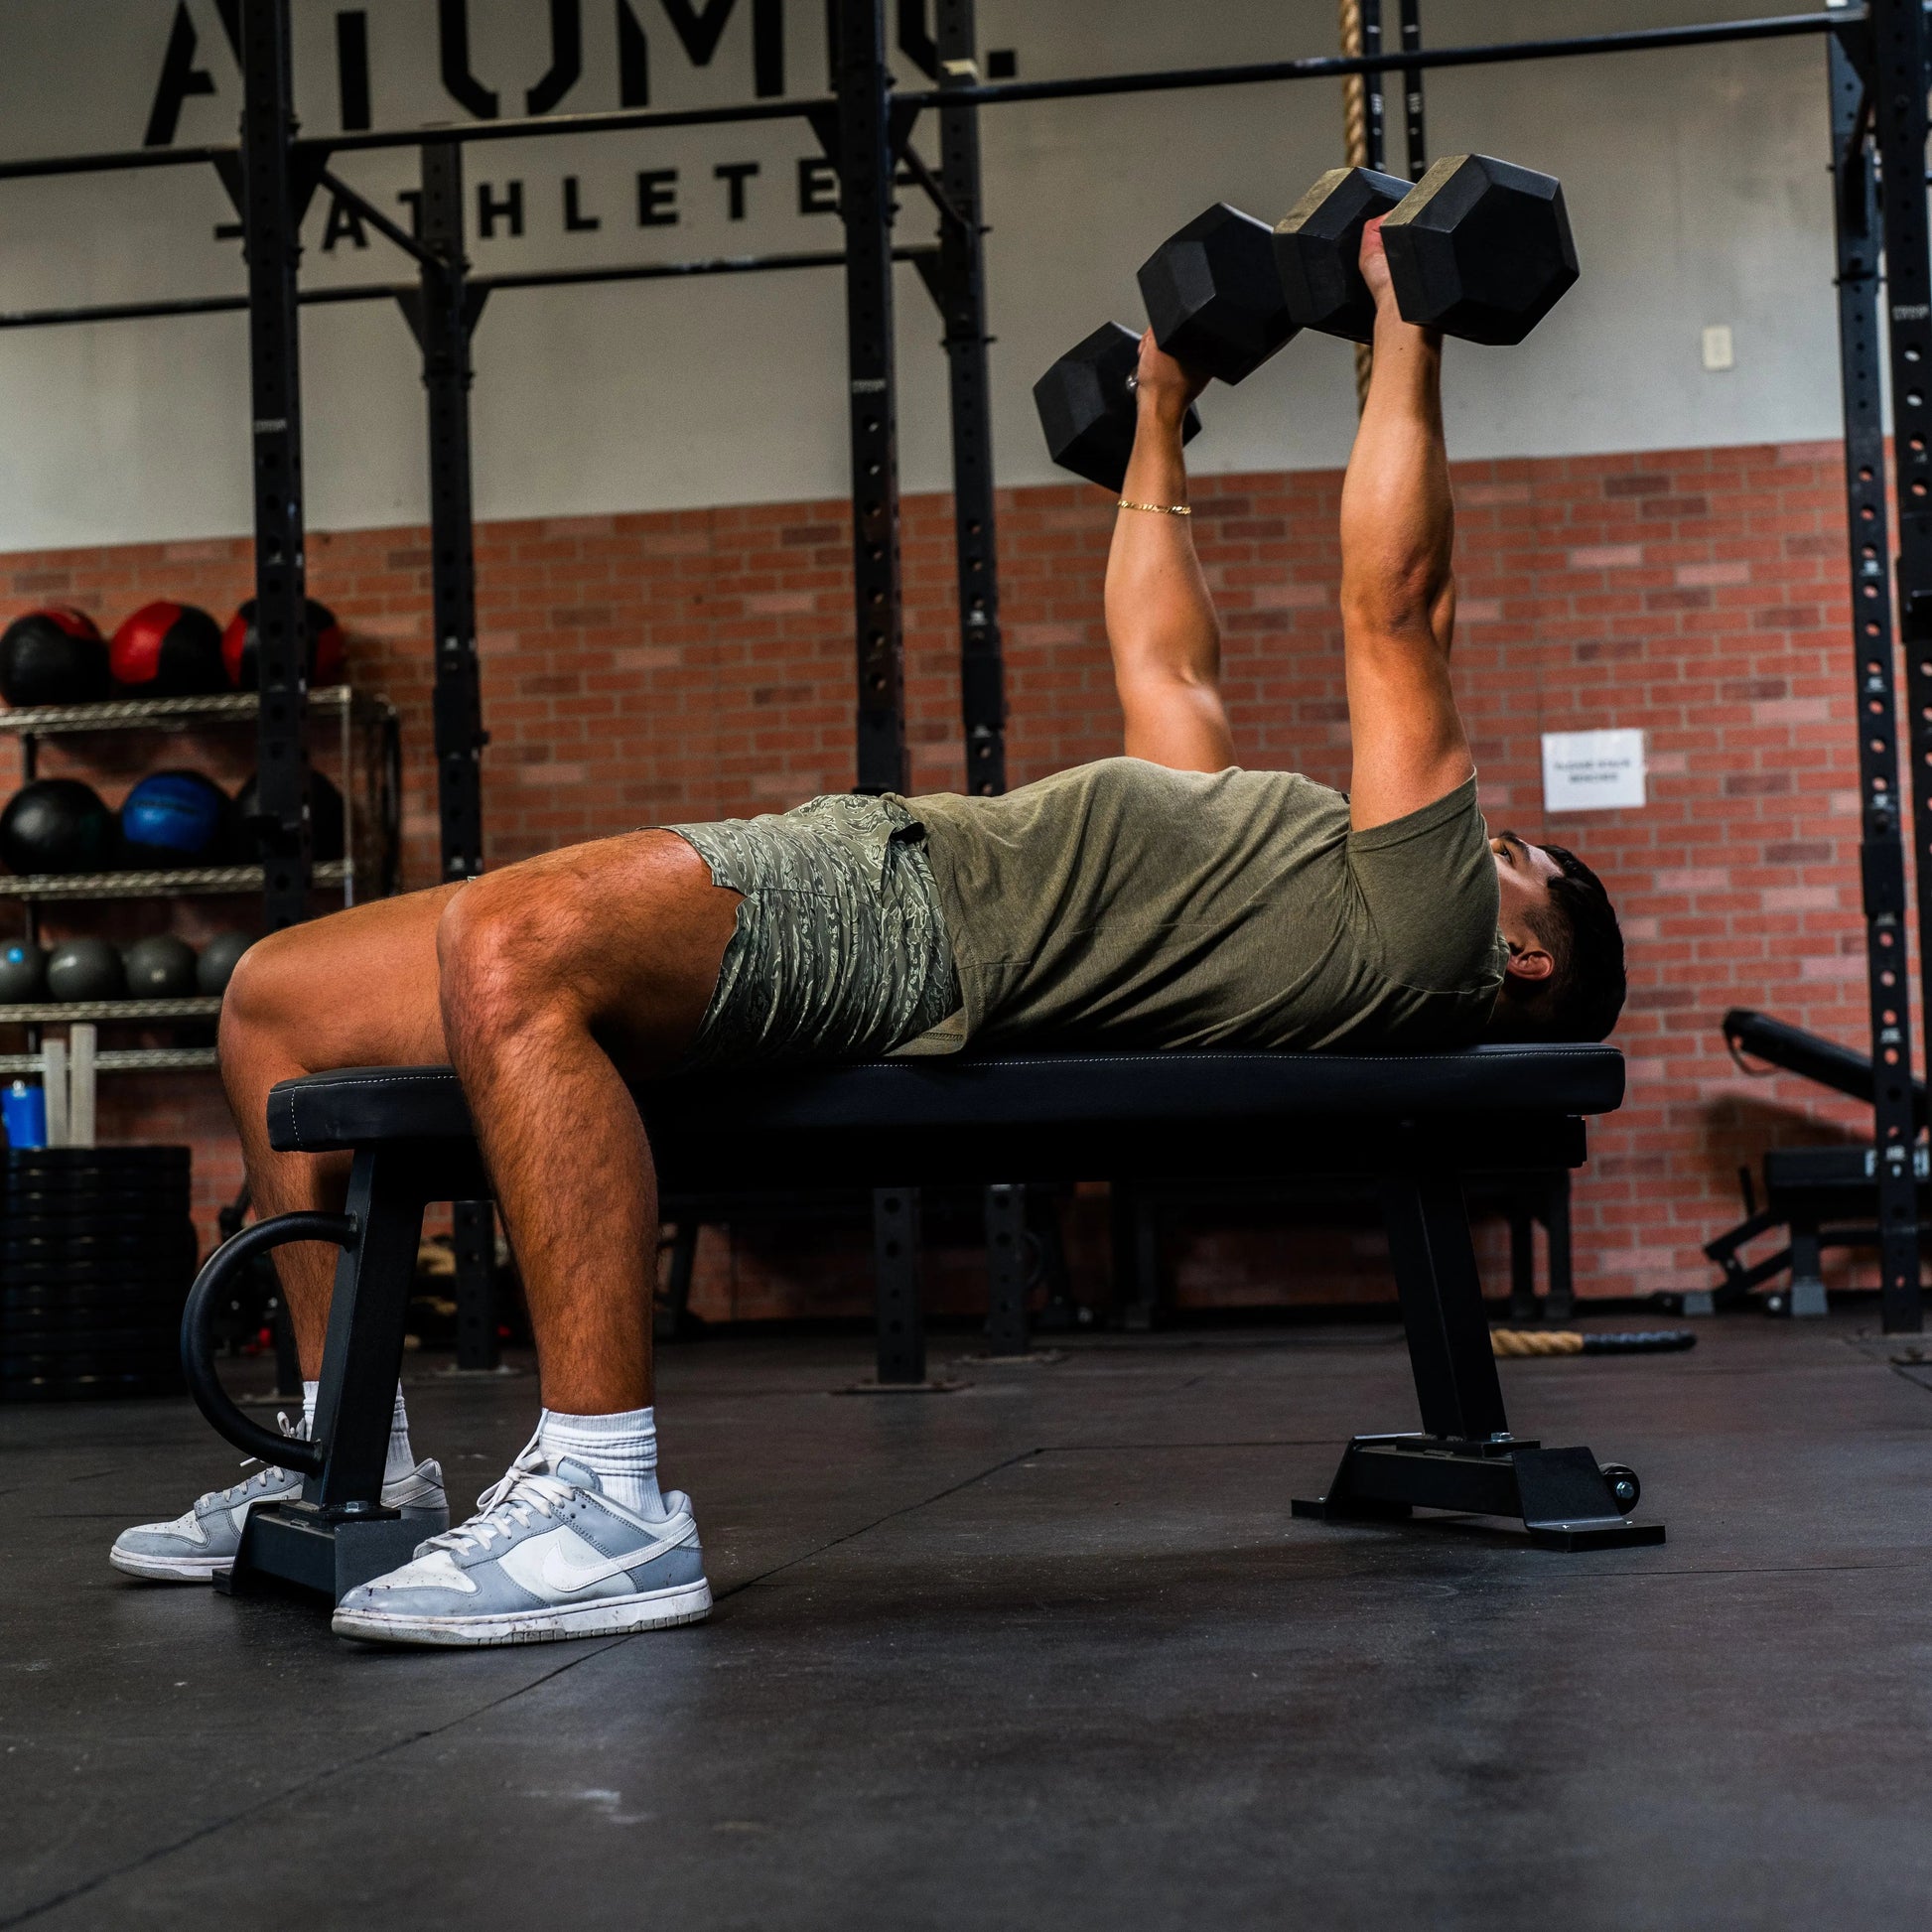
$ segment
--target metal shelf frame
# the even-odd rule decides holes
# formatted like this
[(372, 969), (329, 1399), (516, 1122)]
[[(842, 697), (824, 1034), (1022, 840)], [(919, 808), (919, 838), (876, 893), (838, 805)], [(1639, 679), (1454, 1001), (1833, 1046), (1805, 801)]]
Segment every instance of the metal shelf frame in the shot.
[[(100, 1050), (93, 1060), (96, 1073), (163, 1072), (214, 1069), (219, 1063), (215, 1047), (146, 1047)], [(13, 1078), (45, 1073), (45, 1058), (39, 1051), (17, 1054), (0, 1054), (0, 1077)]]
[(106, 1001), (36, 1002), (0, 1005), (0, 1027), (55, 1024), (146, 1024), (212, 1020), (218, 1018), (222, 1002), (219, 995), (147, 1000), (125, 999)]
[[(258, 717), (258, 699), (254, 693), (239, 692), (213, 695), (107, 701), (81, 705), (0, 708), (0, 734), (21, 737), (71, 736), (110, 731), (192, 729), (199, 726), (227, 723), (254, 725)], [(394, 716), (394, 708), (385, 697), (359, 692), (346, 685), (333, 685), (310, 691), (307, 706), (312, 715), (329, 716), (348, 712), (380, 722)]]
[[(0, 898), (31, 902), (104, 900), (256, 894), (263, 890), (264, 870), (260, 865), (64, 875), (0, 876)], [(357, 869), (352, 860), (318, 862), (313, 868), (313, 885), (353, 887)]]

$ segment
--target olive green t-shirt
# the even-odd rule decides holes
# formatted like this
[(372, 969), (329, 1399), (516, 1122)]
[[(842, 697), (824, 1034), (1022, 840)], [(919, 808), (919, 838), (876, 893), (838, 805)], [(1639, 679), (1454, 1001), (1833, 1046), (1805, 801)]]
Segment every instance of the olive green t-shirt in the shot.
[(1498, 930), (1498, 886), (1472, 779), (1419, 811), (1365, 831), (1350, 831), (1347, 797), (1297, 773), (1231, 768), (1205, 775), (1118, 757), (1071, 769), (995, 798), (940, 793), (907, 801), (922, 826), (958, 968), (967, 1036), (975, 1047), (1022, 1042), (1173, 1048), (1422, 1048), (1467, 1044), (1480, 1037), (1502, 983), (1507, 952)]

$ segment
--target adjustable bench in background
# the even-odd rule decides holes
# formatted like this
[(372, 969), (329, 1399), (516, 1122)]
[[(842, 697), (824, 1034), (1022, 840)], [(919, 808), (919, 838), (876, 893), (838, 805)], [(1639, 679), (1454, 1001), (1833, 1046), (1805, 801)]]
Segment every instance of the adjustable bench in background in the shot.
[[(1640, 1490), (1634, 1474), (1580, 1448), (1551, 1449), (1511, 1437), (1489, 1342), (1461, 1179), (1578, 1167), (1586, 1160), (1585, 1116), (1612, 1111), (1623, 1096), (1622, 1057), (1610, 1047), (1486, 1045), (1455, 1052), (1376, 1056), (1244, 1053), (1077, 1054), (898, 1061), (663, 1083), (637, 1091), (666, 1191), (697, 1191), (763, 1173), (796, 1185), (868, 1183), (878, 1191), (882, 1361), (922, 1364), (909, 1194), (923, 1183), (1127, 1176), (1369, 1176), (1379, 1189), (1422, 1421), (1421, 1433), (1355, 1437), (1325, 1496), (1294, 1509), (1328, 1521), (1407, 1519), (1416, 1507), (1520, 1518), (1538, 1545), (1567, 1550), (1662, 1541), (1663, 1527), (1628, 1522)], [(296, 1585), (331, 1599), (406, 1559), (416, 1534), (378, 1499), (423, 1211), (431, 1201), (489, 1197), (461, 1088), (449, 1067), (350, 1068), (277, 1085), (268, 1101), (271, 1145), (284, 1152), (353, 1152), (345, 1213), (292, 1213), (257, 1224), (218, 1249), (199, 1276), (184, 1318), (183, 1360), (194, 1397), (213, 1427), (243, 1450), (305, 1474), (302, 1500), (251, 1510), (229, 1587)], [(312, 1443), (271, 1436), (228, 1399), (215, 1375), (211, 1323), (232, 1273), (260, 1251), (307, 1238), (341, 1247)]]
[[(1797, 1318), (1824, 1316), (1829, 1311), (1821, 1257), (1827, 1247), (1876, 1248), (1879, 1242), (1874, 1145), (1839, 1144), (1767, 1150), (1763, 1159), (1764, 1205), (1759, 1207), (1749, 1169), (1739, 1170), (1745, 1218), (1705, 1245), (1703, 1253), (1721, 1269), (1721, 1284), (1680, 1298), (1684, 1314), (1706, 1314), (1746, 1305), (1759, 1288), (1789, 1273), (1784, 1291), (1767, 1299), (1771, 1310)], [(1725, 1014), (1721, 1029), (1733, 1058), (1741, 1068), (1749, 1056), (1870, 1105), (1875, 1096), (1870, 1056), (1753, 1010), (1733, 1008)], [(1912, 1149), (1922, 1233), (1932, 1236), (1932, 1192), (1927, 1148), (1921, 1143)], [(1788, 1228), (1787, 1245), (1751, 1263), (1742, 1251), (1759, 1237)], [(1913, 1080), (1913, 1124), (1922, 1130), (1927, 1118), (1926, 1084)]]

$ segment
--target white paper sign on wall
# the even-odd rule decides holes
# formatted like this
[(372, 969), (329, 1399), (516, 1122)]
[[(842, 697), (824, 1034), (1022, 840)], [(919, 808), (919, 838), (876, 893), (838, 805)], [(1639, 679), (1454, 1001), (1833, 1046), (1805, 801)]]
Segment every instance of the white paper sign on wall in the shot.
[(1645, 737), (1640, 729), (1609, 729), (1570, 733), (1545, 733), (1542, 738), (1545, 811), (1552, 813), (1642, 807), (1646, 804)]

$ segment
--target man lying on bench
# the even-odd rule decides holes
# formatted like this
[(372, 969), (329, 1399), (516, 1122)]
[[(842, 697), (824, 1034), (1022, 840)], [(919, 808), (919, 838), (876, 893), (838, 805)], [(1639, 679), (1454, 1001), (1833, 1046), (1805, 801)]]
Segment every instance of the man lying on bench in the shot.
[[(1499, 1039), (1602, 1039), (1624, 991), (1621, 936), (1603, 887), (1572, 854), (1486, 831), (1450, 680), (1452, 503), (1440, 413), (1439, 341), (1399, 319), (1373, 224), (1362, 257), (1379, 304), (1373, 380), (1341, 494), (1342, 608), (1353, 768), (1347, 796), (1295, 773), (1238, 769), (1219, 690), (1217, 624), (1187, 523), (1179, 424), (1199, 382), (1144, 342), (1138, 434), (1108, 565), (1105, 602), (1127, 752), (995, 798), (824, 796), (781, 816), (632, 833), (543, 856), (470, 882), (360, 906), (264, 939), (244, 956), (223, 1005), (220, 1058), (259, 1213), (342, 1207), (348, 1156), (274, 1154), (264, 1105), (274, 1082), (340, 1066), (449, 1061), (457, 1069), (520, 1268), (538, 1348), (544, 1406), (535, 1437), (466, 1524), (449, 1531), (439, 1467), (414, 1457), (398, 1392), (383, 1501), (421, 1517), (427, 1538), (409, 1564), (347, 1593), (334, 1627), (360, 1638), (467, 1646), (639, 1630), (701, 1618), (711, 1605), (690, 1501), (657, 1485), (650, 1348), (657, 1206), (651, 1150), (625, 1080), (669, 1071), (931, 1053), (1017, 1042), (1107, 1047), (1436, 1048)], [(247, 1510), (300, 1490), (296, 1474), (267, 1467), (169, 1523), (126, 1531), (112, 1548), (116, 1566), (141, 1577), (202, 1581), (232, 1561)], [(307, 1376), (303, 1434), (312, 1426), (334, 1258), (306, 1246), (276, 1256)]]

